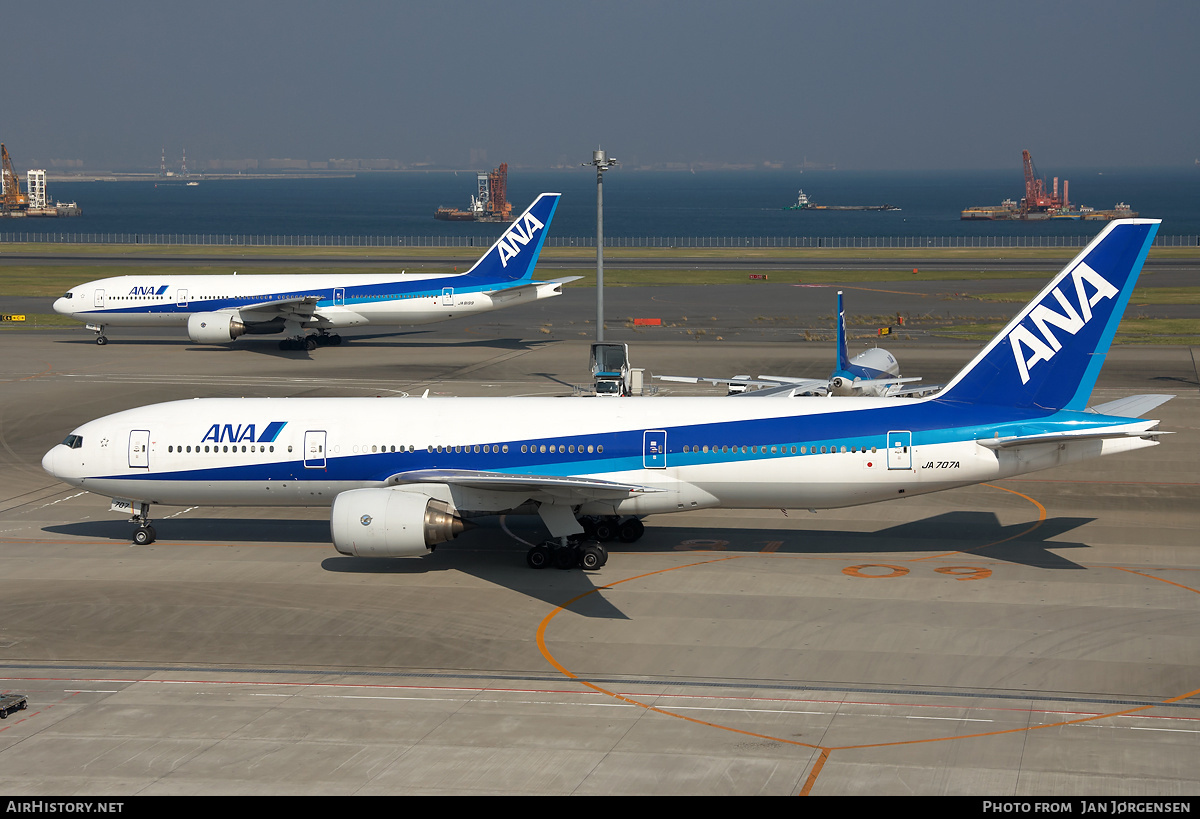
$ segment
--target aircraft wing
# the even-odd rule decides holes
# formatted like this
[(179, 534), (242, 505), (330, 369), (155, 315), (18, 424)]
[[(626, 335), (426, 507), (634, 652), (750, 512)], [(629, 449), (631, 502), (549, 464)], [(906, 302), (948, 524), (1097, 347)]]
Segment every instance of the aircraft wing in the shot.
[(934, 394), (945, 385), (939, 384), (937, 385), (927, 385), (907, 387), (901, 387), (887, 392), (887, 396), (892, 397), (922, 397)]
[(665, 381), (696, 384), (702, 382), (711, 383), (715, 385), (739, 385), (775, 388), (784, 387), (793, 388), (802, 388), (808, 390), (825, 390), (828, 385), (828, 379), (807, 379), (765, 376), (760, 376), (756, 379), (658, 375), (654, 375), (653, 378)]
[(779, 397), (788, 398), (800, 395), (819, 395), (823, 396), (827, 394), (827, 390), (824, 384), (814, 387), (806, 387), (790, 384), (782, 384), (733, 394), (731, 397)]
[(322, 296), (314, 294), (308, 294), (258, 302), (253, 304), (226, 309), (234, 310), (255, 320), (268, 320), (277, 316), (293, 316), (303, 321), (311, 319), (315, 313), (317, 303), (321, 300)]
[(482, 471), (446, 469), (428, 469), (398, 473), (387, 478), (388, 485), (423, 483), (434, 483), (497, 491), (530, 492), (542, 492), (556, 498), (576, 502), (624, 499), (634, 495), (663, 492), (663, 489), (596, 479), (566, 476), (520, 475)]

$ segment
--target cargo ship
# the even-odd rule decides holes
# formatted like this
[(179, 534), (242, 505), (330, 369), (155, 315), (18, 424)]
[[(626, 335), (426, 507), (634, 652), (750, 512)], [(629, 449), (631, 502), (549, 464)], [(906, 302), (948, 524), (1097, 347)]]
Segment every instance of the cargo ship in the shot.
[(812, 203), (802, 189), (798, 193), (797, 203), (783, 209), (788, 210), (819, 210), (842, 211), (899, 211), (899, 207), (890, 204), (876, 205), (820, 205)]

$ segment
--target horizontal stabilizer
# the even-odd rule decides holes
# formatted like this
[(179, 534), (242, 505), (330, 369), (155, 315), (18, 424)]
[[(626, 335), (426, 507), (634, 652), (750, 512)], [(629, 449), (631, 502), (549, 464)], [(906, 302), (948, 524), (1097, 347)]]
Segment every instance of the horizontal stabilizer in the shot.
[(1151, 438), (1170, 433), (1153, 429), (1159, 421), (1148, 421), (1140, 429), (1125, 427), (1118, 428), (1082, 430), (1075, 432), (1061, 432), (978, 439), (976, 443), (987, 448), (997, 450), (1039, 444), (1056, 443), (1063, 444), (1089, 440), (1101, 440), (1131, 438)]
[(1135, 418), (1141, 417), (1176, 396), (1159, 394), (1146, 394), (1127, 397), (1088, 408), (1087, 412), (1105, 415)]
[(581, 279), (580, 275), (542, 281), (535, 281), (507, 288), (499, 288), (482, 291), (485, 295), (494, 296), (510, 296), (528, 290), (533, 291), (545, 288), (561, 295), (561, 286), (567, 283)]

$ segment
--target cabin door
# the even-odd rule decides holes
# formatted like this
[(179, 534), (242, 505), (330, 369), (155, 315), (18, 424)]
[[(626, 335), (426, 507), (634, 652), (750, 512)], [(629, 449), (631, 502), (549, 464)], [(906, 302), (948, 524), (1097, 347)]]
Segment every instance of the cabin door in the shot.
[(649, 469), (661, 469), (666, 467), (666, 430), (646, 430), (644, 434), (643, 459), (643, 467)]
[(304, 468), (324, 468), (326, 464), (326, 431), (306, 431), (304, 442)]
[(177, 291), (177, 300), (176, 305), (179, 307), (187, 307), (189, 302), (188, 295), (188, 289), (182, 288)]
[(444, 306), (453, 306), (454, 302), (454, 288), (450, 287), (444, 287), (442, 290), (442, 297), (441, 304)]
[(130, 434), (128, 450), (128, 465), (132, 468), (148, 468), (149, 430), (133, 430)]
[(912, 469), (911, 439), (913, 434), (909, 431), (890, 431), (887, 436), (888, 444), (888, 470), (907, 470)]

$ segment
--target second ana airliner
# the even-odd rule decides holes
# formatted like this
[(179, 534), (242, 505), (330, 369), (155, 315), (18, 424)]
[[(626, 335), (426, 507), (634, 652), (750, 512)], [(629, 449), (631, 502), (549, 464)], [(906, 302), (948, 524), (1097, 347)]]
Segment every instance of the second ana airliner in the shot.
[(369, 325), (393, 326), (427, 324), (513, 306), (560, 295), (563, 284), (581, 277), (534, 281), (533, 272), (561, 194), (543, 192), (470, 269), (462, 274), (409, 274), (195, 275), (175, 276), (152, 273), (105, 278), (76, 286), (54, 302), (54, 311), (84, 322), (97, 333), (96, 343), (107, 344), (106, 327), (154, 327), (185, 326), (192, 341), (204, 344), (226, 344), (243, 335), (284, 334), (280, 349), (308, 349), (341, 343), (336, 329)]
[(984, 347), (943, 389), (929, 397), (801, 397), (760, 401), (709, 397), (653, 397), (613, 400), (579, 397), (456, 398), (452, 397), (192, 399), (130, 409), (82, 424), (45, 455), (42, 467), (61, 481), (109, 498), (137, 524), (134, 542), (147, 543), (156, 537), (149, 516), (152, 505), (331, 506), (332, 541), (339, 552), (350, 556), (395, 557), (423, 555), (459, 534), (475, 516), (520, 513), (538, 514), (552, 538), (528, 551), (529, 565), (598, 568), (608, 559), (604, 545), (586, 537), (587, 521), (604, 519), (627, 540), (637, 540), (646, 515), (707, 508), (836, 508), (902, 498), (995, 480), (1158, 444), (1158, 421), (1139, 418), (1171, 396), (1145, 395), (1089, 406), (1091, 392), (1159, 225), (1156, 219), (1114, 220)]
[[(823, 379), (800, 378), (784, 376), (759, 375), (755, 380), (746, 375), (730, 377), (706, 377), (655, 375), (655, 379), (685, 383), (705, 382), (729, 385), (729, 394), (753, 397), (773, 396), (782, 397), (809, 396), (914, 396), (931, 394), (940, 388), (935, 386), (905, 387), (906, 383), (920, 381), (920, 377), (900, 377), (898, 360), (888, 351), (878, 347), (870, 348), (852, 358), (848, 356), (846, 324), (842, 291), (837, 292), (836, 366), (830, 376)], [(753, 391), (745, 391), (750, 386), (760, 387)]]

